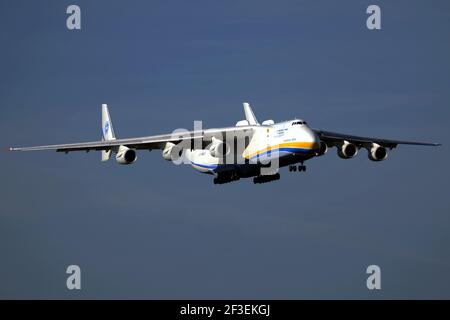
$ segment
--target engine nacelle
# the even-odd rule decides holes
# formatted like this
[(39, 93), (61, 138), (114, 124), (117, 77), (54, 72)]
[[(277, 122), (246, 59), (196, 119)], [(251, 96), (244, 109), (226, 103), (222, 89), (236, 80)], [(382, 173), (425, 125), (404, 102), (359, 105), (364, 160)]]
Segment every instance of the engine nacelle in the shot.
[(165, 160), (170, 161), (177, 161), (182, 157), (183, 153), (182, 143), (177, 145), (173, 143), (169, 142), (168, 141), (165, 145), (164, 149), (162, 151), (162, 155)]
[(377, 144), (373, 144), (372, 148), (369, 150), (368, 151), (368, 156), (371, 161), (382, 161), (386, 159), (388, 155), (387, 149)]
[(172, 153), (173, 149), (175, 146), (175, 144), (170, 142), (167, 142), (165, 145), (164, 149), (162, 151), (162, 155), (165, 160), (170, 161), (172, 160)]
[(325, 142), (321, 141), (320, 143), (319, 152), (318, 150), (317, 156), (321, 156), (328, 152), (328, 146)]
[(136, 161), (137, 157), (137, 155), (136, 151), (125, 146), (120, 146), (118, 151), (116, 155), (116, 161), (120, 164), (127, 165), (132, 163)]
[(212, 142), (208, 147), (208, 149), (212, 157), (221, 158), (229, 154), (230, 150), (230, 148), (227, 144), (220, 140), (214, 137), (212, 138)]
[(355, 145), (347, 141), (343, 141), (345, 142), (339, 147), (338, 148), (338, 156), (343, 159), (349, 159), (355, 157), (358, 152), (358, 147)]

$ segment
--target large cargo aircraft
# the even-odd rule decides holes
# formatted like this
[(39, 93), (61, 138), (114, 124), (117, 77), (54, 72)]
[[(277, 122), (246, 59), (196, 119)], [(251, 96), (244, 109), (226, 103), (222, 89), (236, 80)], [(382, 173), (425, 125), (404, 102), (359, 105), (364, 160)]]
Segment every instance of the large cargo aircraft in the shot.
[(118, 164), (130, 165), (137, 160), (136, 150), (162, 150), (162, 157), (177, 164), (188, 163), (200, 172), (213, 175), (215, 184), (221, 184), (239, 180), (243, 178), (253, 177), (254, 184), (280, 180), (279, 168), (288, 166), (290, 172), (302, 172), (306, 170), (305, 161), (325, 154), (329, 148), (336, 147), (338, 156), (344, 159), (354, 158), (362, 147), (368, 151), (368, 158), (372, 161), (382, 161), (386, 159), (390, 150), (400, 145), (440, 146), (436, 143), (413, 142), (357, 136), (313, 129), (303, 120), (297, 119), (276, 123), (272, 120), (267, 120), (259, 124), (249, 104), (244, 102), (245, 120), (238, 121), (234, 127), (228, 127), (211, 129), (177, 130), (170, 134), (121, 139), (116, 138), (107, 105), (102, 105), (102, 141), (27, 147), (11, 147), (9, 151), (29, 151), (52, 150), (68, 153), (74, 151), (101, 151), (101, 161), (108, 161), (113, 153)]

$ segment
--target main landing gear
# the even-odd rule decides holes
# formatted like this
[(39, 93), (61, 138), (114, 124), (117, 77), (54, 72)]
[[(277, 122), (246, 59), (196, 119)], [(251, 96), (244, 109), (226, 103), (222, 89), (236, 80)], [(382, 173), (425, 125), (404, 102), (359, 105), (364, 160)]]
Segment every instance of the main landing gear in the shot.
[(278, 173), (271, 175), (261, 175), (253, 178), (254, 185), (255, 184), (260, 184), (269, 182), (279, 180), (280, 178), (280, 174)]
[(222, 184), (229, 183), (231, 182), (240, 180), (240, 179), (239, 175), (232, 173), (230, 174), (223, 174), (219, 175), (213, 180), (214, 184)]
[(305, 172), (306, 170), (306, 166), (302, 164), (303, 165), (290, 165), (289, 167), (289, 171), (292, 172)]

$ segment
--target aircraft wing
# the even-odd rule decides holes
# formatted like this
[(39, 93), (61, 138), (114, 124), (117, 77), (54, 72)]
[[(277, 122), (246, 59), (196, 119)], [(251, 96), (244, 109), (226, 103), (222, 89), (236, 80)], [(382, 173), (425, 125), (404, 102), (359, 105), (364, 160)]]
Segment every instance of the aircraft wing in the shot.
[(411, 145), (434, 146), (440, 146), (440, 143), (434, 143), (422, 142), (408, 141), (394, 140), (378, 138), (357, 136), (320, 130), (314, 130), (321, 140), (328, 144), (338, 144), (347, 141), (352, 143), (360, 147), (370, 147), (374, 143), (387, 148), (395, 148), (399, 144)]
[(145, 149), (149, 150), (156, 149), (163, 149), (167, 142), (177, 143), (188, 140), (192, 142), (198, 139), (202, 141), (210, 141), (214, 137), (223, 140), (231, 136), (238, 136), (252, 135), (253, 131), (253, 126), (242, 126), (240, 127), (232, 127), (222, 128), (191, 131), (185, 131), (175, 132), (168, 134), (149, 136), (144, 137), (97, 141), (65, 144), (48, 145), (28, 147), (13, 147), (9, 148), (9, 151), (36, 151), (53, 150), (59, 152), (86, 151), (95, 150), (110, 150), (121, 145), (126, 146), (132, 149)]

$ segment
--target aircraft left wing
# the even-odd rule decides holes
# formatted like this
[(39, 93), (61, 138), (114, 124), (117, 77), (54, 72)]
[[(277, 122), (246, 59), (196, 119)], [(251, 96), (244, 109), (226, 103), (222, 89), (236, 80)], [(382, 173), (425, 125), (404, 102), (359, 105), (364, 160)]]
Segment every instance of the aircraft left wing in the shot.
[(378, 138), (357, 136), (320, 130), (314, 130), (321, 140), (326, 143), (332, 145), (341, 143), (345, 141), (351, 142), (359, 147), (370, 147), (374, 143), (384, 147), (392, 149), (393, 148), (400, 144), (411, 145), (434, 146), (440, 146), (440, 143), (432, 143), (424, 142), (408, 141), (394, 140)]
[(108, 140), (97, 141), (65, 144), (48, 145), (28, 147), (13, 147), (9, 148), (9, 151), (36, 151), (53, 150), (59, 152), (85, 151), (98, 150), (110, 150), (122, 145), (134, 149), (146, 149), (150, 150), (155, 149), (163, 149), (167, 142), (177, 143), (188, 140), (192, 142), (198, 139), (204, 141), (210, 141), (214, 137), (220, 139), (224, 139), (225, 136), (251, 135), (253, 126), (242, 126), (240, 127), (234, 127), (189, 131), (176, 132), (169, 134), (132, 138)]

